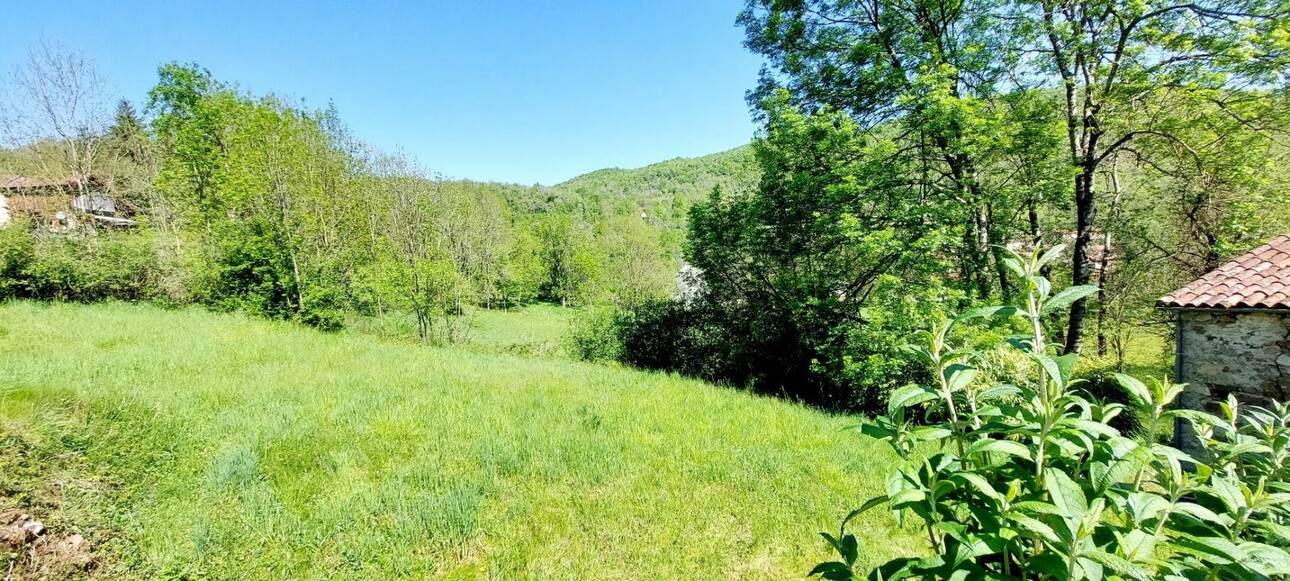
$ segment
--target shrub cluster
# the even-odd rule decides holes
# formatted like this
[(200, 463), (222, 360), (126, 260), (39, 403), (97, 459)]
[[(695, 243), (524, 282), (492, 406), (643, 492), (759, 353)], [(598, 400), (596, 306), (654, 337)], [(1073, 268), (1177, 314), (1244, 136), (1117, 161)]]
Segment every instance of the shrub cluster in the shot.
[(167, 275), (151, 237), (132, 234), (113, 234), (69, 236), (34, 231), (24, 222), (20, 221), (0, 230), (0, 298), (24, 298), (87, 301), (112, 299), (133, 301), (174, 297), (165, 296), (163, 280)]
[(880, 410), (891, 390), (911, 382), (924, 381), (930, 376), (922, 365), (902, 349), (897, 339), (927, 320), (937, 318), (938, 302), (894, 291), (875, 299), (864, 320), (825, 321), (825, 313), (805, 321), (784, 310), (751, 307), (702, 295), (693, 301), (665, 300), (647, 302), (602, 321), (596, 340), (613, 344), (602, 352), (615, 352), (619, 361), (639, 368), (671, 371), (713, 382), (749, 388), (755, 392), (797, 400), (828, 409), (872, 412)]
[[(897, 558), (868, 571), (867, 579), (1089, 579), (1187, 580), (1287, 578), (1290, 567), (1290, 408), (1280, 404), (1242, 412), (1234, 398), (1223, 404), (1221, 417), (1172, 407), (1183, 386), (1155, 380), (1145, 383), (1127, 375), (1114, 376), (1126, 395), (1126, 404), (1092, 401), (1071, 376), (1075, 355), (1052, 356), (1045, 342), (1042, 319), (1097, 290), (1093, 287), (1071, 287), (1054, 294), (1039, 270), (1057, 256), (1057, 251), (1008, 260), (1008, 266), (1027, 287), (1024, 306), (977, 309), (922, 334), (922, 343), (909, 349), (933, 370), (933, 382), (901, 388), (890, 396), (887, 415), (857, 427), (862, 433), (888, 442), (904, 461), (887, 476), (886, 494), (870, 500), (844, 520), (837, 534), (823, 533), (840, 558), (817, 566), (811, 573), (830, 580), (857, 579), (860, 544), (846, 529), (851, 517), (884, 505), (906, 523), (916, 523), (928, 541), (929, 555)], [(1006, 340), (1032, 363), (1032, 377), (1015, 385), (993, 385), (980, 382), (982, 355), (955, 345), (953, 327), (973, 318), (1016, 315), (1032, 332)], [(1172, 423), (1191, 422), (1202, 437), (1192, 455), (1160, 442)], [(1119, 415), (1136, 415), (1143, 425), (1130, 437), (1110, 424)], [(919, 412), (937, 421), (915, 422)]]

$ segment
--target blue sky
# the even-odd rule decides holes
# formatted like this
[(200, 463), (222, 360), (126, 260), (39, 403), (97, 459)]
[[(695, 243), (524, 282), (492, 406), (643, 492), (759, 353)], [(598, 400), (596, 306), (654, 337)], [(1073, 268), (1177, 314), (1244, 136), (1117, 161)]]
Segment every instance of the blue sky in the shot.
[(671, 158), (703, 155), (747, 143), (754, 131), (743, 96), (755, 83), (759, 60), (741, 48), (742, 31), (734, 26), (740, 0), (573, 1), (373, 2), (172, 1), (168, 2), (5, 0), (4, 20), (13, 23), (0, 38), (0, 69), (10, 72), (29, 47), (43, 36), (93, 58), (116, 94), (141, 104), (161, 62), (196, 62), (211, 70), (215, 77), (256, 93), (275, 92), (321, 108), (331, 99), (357, 137), (388, 150), (403, 149), (431, 169), (454, 177), (548, 185), (602, 167), (635, 167)]

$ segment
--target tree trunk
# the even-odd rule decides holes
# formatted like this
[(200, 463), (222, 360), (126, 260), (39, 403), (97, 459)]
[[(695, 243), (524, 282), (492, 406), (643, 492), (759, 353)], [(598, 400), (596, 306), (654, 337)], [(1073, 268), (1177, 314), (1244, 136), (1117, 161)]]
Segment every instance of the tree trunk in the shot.
[[(1096, 214), (1096, 204), (1094, 188), (1094, 174), (1096, 167), (1091, 155), (1087, 155), (1081, 168), (1081, 172), (1075, 179), (1075, 193), (1077, 226), (1073, 245), (1072, 266), (1072, 286), (1085, 285), (1091, 281), (1092, 267), (1089, 254), (1093, 233), (1093, 225)], [(1069, 320), (1065, 342), (1064, 353), (1079, 353), (1083, 345), (1084, 330), (1088, 308), (1088, 300), (1084, 298), (1075, 302), (1070, 309)]]
[[(1105, 294), (1110, 274), (1110, 261), (1112, 253), (1112, 237), (1110, 225), (1106, 225), (1103, 229), (1102, 243), (1103, 247), (1098, 269), (1098, 285), (1102, 290), (1098, 297), (1098, 307), (1096, 319), (1097, 331), (1097, 353), (1099, 357), (1105, 357), (1108, 351), (1107, 340), (1105, 328), (1107, 300)], [(1109, 173), (1110, 183), (1113, 196), (1109, 210), (1109, 218), (1116, 221), (1121, 197), (1121, 191), (1116, 160), (1112, 159), (1111, 171)]]
[(303, 286), (297, 259), (294, 250), (290, 255), (296, 292), (297, 304), (297, 312), (303, 315), (305, 308), (303, 294)]
[(995, 223), (993, 204), (987, 204), (985, 209), (987, 230), (986, 237), (990, 246), (989, 248), (997, 275), (1001, 297), (1007, 299), (1011, 294), (1011, 286), (1008, 279), (1008, 272), (1005, 262), (1005, 247), (1007, 242)]

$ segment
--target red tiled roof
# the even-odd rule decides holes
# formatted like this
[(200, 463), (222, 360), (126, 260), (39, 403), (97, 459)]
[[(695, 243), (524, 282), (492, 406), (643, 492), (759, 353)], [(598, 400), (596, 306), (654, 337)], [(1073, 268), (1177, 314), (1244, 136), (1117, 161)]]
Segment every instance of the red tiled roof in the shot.
[(1268, 243), (1232, 260), (1180, 289), (1160, 299), (1158, 306), (1170, 308), (1239, 309), (1290, 309), (1290, 233), (1277, 237)]

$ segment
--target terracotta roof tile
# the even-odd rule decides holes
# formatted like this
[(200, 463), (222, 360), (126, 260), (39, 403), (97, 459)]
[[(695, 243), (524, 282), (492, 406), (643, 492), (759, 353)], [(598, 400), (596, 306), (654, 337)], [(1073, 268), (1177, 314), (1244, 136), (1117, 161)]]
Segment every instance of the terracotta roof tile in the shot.
[(1290, 233), (1277, 237), (1268, 243), (1234, 259), (1178, 290), (1160, 299), (1158, 306), (1170, 308), (1240, 309), (1245, 308), (1282, 309), (1290, 310)]

